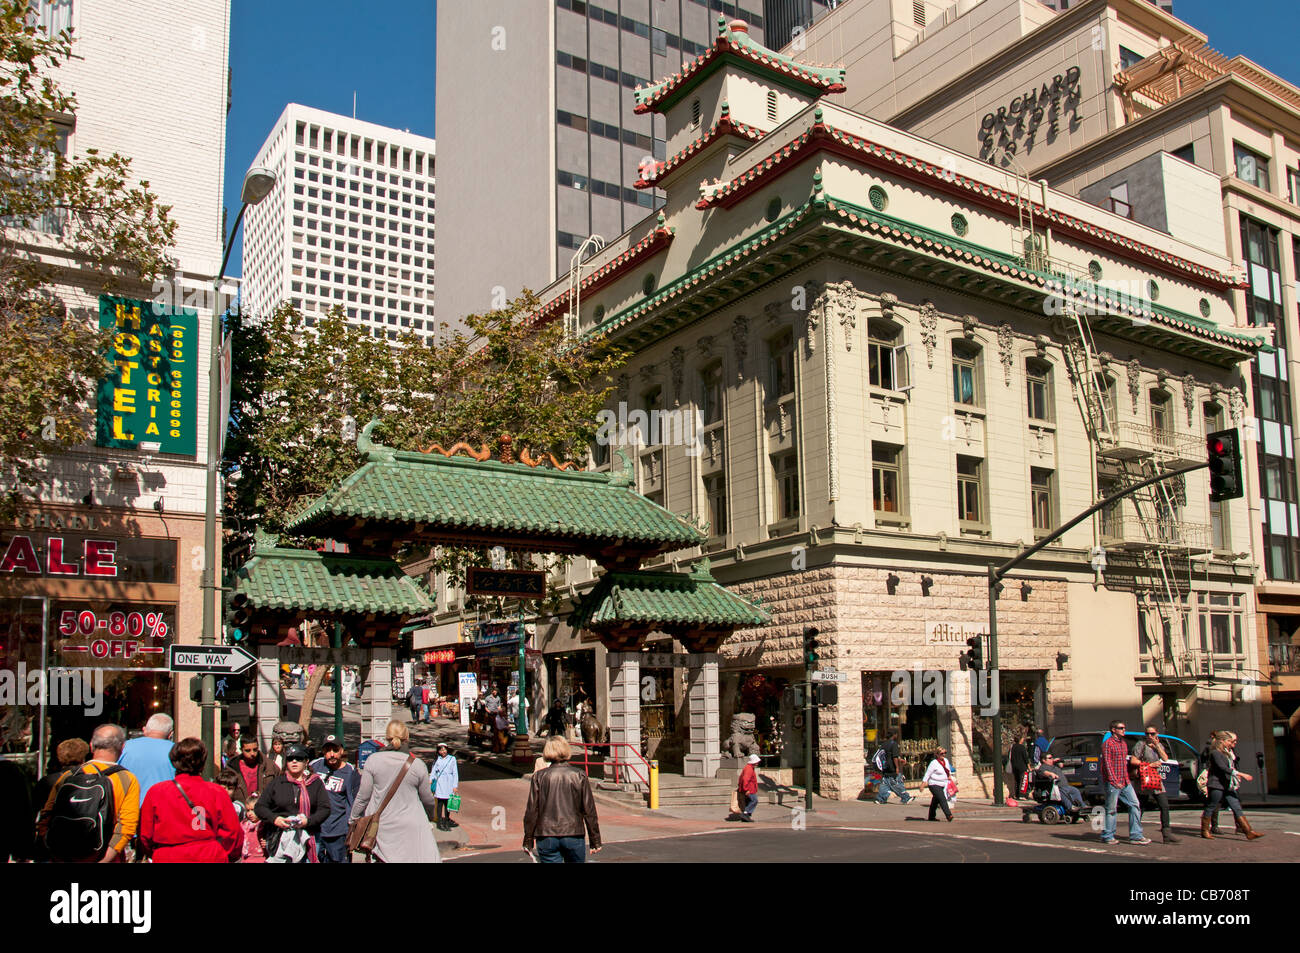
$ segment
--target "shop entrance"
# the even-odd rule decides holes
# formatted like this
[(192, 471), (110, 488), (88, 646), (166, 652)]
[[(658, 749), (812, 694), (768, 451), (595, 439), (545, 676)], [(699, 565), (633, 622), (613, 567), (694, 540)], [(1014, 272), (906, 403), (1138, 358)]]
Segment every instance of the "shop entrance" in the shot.
[(862, 675), (864, 758), (869, 759), (872, 752), (896, 730), (900, 733), (899, 748), (905, 763), (902, 772), (906, 780), (918, 780), (923, 776), (929, 757), (939, 744), (952, 748), (947, 736), (947, 719), (941, 719), (938, 705), (927, 703), (923, 694), (918, 698), (913, 678), (892, 680), (892, 673), (865, 671)]

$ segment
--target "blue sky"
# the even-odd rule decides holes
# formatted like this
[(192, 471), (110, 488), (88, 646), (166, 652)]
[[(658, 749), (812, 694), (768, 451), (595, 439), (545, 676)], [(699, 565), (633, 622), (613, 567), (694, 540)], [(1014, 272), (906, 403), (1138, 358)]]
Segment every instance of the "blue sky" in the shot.
[[(434, 63), (436, 33), (435, 0), (247, 0), (232, 0), (230, 64), (233, 76), (233, 104), (227, 118), (225, 203), (231, 225), (239, 210), (242, 178), (287, 103), (294, 102), (346, 115), (352, 114), (353, 90), (357, 91), (357, 118), (427, 136), (434, 136)], [(231, 276), (242, 274), (238, 239), (227, 271)]]
[[(233, 72), (233, 106), (228, 116), (225, 202), (231, 222), (238, 211), (242, 177), (287, 102), (295, 102), (344, 114), (351, 113), (353, 90), (357, 93), (358, 118), (428, 136), (435, 135), (434, 101), (437, 0), (232, 0), (230, 64)], [(1300, 85), (1300, 63), (1295, 54), (1300, 28), (1300, 0), (1175, 0), (1175, 15), (1207, 34), (1211, 45), (1229, 57), (1241, 53), (1293, 84)], [(230, 275), (242, 274), (238, 242), (231, 258)]]

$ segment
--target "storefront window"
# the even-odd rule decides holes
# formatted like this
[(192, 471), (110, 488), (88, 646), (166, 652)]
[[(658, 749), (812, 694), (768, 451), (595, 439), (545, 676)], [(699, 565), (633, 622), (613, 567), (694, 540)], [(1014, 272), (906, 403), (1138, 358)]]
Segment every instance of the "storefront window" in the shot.
[(900, 751), (906, 762), (902, 772), (906, 779), (915, 780), (922, 776), (930, 755), (941, 742), (940, 727), (947, 719), (940, 719), (940, 707), (929, 703), (923, 687), (916, 685), (913, 678), (893, 678), (891, 673), (869, 672), (862, 675), (863, 695), (863, 743), (866, 756), (886, 740), (891, 732), (897, 730), (900, 735)]
[[(759, 743), (761, 755), (765, 758), (780, 758), (786, 754), (787, 730), (783, 716), (782, 703), (790, 680), (761, 673), (751, 673), (742, 678), (737, 696), (735, 713), (751, 713), (755, 715), (755, 736)], [(722, 726), (724, 734), (730, 731), (729, 723)]]

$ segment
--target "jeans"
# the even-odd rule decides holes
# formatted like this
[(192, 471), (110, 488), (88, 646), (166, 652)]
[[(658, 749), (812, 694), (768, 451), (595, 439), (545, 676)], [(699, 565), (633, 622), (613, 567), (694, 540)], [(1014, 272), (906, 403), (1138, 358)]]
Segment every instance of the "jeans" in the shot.
[(1170, 831), (1170, 815), (1168, 797), (1163, 789), (1158, 791), (1150, 791), (1142, 792), (1143, 801), (1147, 803), (1154, 801), (1159, 811), (1161, 831)]
[(896, 774), (882, 776), (876, 801), (881, 804), (887, 803), (890, 792), (898, 795), (902, 803), (907, 804), (914, 798), (907, 794), (902, 777)]
[(936, 810), (941, 809), (947, 818), (951, 819), (952, 814), (948, 804), (946, 793), (946, 785), (939, 785), (933, 784), (928, 786), (929, 790), (932, 795), (932, 799), (929, 809), (928, 819), (932, 821), (936, 820)]
[(1202, 817), (1214, 817), (1225, 802), (1232, 812), (1235, 819), (1240, 819), (1243, 815), (1243, 810), (1238, 795), (1234, 792), (1226, 791), (1219, 788), (1213, 788), (1208, 791), (1207, 801)]
[(539, 862), (544, 863), (585, 863), (586, 855), (585, 839), (581, 836), (571, 837), (541, 837), (536, 839), (536, 844)]
[(330, 837), (321, 836), (317, 839), (319, 862), (324, 863), (350, 863), (350, 856), (346, 846), (347, 834)]
[(1067, 811), (1071, 812), (1077, 809), (1081, 811), (1085, 808), (1084, 798), (1079, 790), (1062, 779), (1056, 784), (1060, 799)]
[(1131, 783), (1120, 787), (1107, 783), (1106, 800), (1106, 814), (1105, 825), (1101, 839), (1106, 842), (1113, 842), (1116, 835), (1118, 803), (1123, 803), (1128, 809), (1129, 837), (1130, 841), (1143, 839), (1140, 806)]
[(758, 796), (756, 793), (746, 794), (746, 801), (742, 812), (745, 817), (752, 817), (758, 803)]

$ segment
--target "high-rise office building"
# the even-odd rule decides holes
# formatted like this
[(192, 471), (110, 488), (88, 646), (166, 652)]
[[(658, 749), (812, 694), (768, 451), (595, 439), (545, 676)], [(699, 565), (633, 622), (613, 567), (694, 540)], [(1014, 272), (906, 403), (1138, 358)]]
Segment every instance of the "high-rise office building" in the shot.
[(718, 15), (747, 20), (751, 37), (763, 41), (764, 14), (760, 0), (602, 0), (598, 3), (569, 0), (521, 4), (498, 0), (472, 2), (438, 5), (437, 122), (442, 141), (440, 227), (443, 238), (439, 314), (448, 322), (498, 306), (529, 283), (568, 272), (575, 250), (593, 233), (611, 241), (663, 204), (662, 191), (632, 189), (642, 163), (665, 158), (663, 116), (635, 113), (634, 88), (679, 71), (716, 42)]
[(764, 0), (763, 9), (765, 44), (773, 50), (780, 50), (787, 46), (798, 32), (806, 30), (823, 15), (836, 7), (842, 0)]
[(366, 328), (372, 336), (392, 340), (408, 330), (425, 336), (434, 330), (434, 255), (435, 143), (433, 139), (296, 104), (288, 104), (252, 163), (273, 170), (277, 177), (273, 193), (248, 212), (243, 250), (243, 305), (255, 314), (268, 312), (283, 301), (291, 301), (311, 325), (336, 305), (343, 308), (348, 321)]
[[(1074, 6), (1078, 6), (1084, 0), (1038, 0), (1044, 5), (1059, 11), (1064, 11)], [(1173, 0), (1146, 0), (1167, 13), (1173, 13)]]

